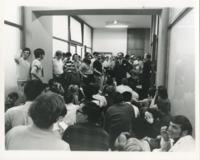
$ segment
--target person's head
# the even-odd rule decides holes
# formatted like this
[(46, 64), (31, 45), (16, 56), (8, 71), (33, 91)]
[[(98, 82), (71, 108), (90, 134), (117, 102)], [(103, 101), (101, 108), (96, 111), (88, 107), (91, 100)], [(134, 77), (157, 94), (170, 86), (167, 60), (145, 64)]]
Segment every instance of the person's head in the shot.
[(150, 87), (148, 91), (148, 97), (153, 98), (155, 94), (156, 90), (156, 88), (154, 87)]
[(79, 86), (75, 84), (72, 84), (68, 86), (67, 92), (68, 94), (77, 95), (79, 92)]
[(93, 55), (96, 60), (99, 54), (98, 52), (93, 52)]
[(48, 94), (43, 94), (37, 97), (33, 103), (31, 105), (28, 112), (30, 117), (32, 118), (33, 122), (38, 128), (45, 129), (50, 129), (54, 123), (58, 121), (60, 119), (58, 118), (64, 117), (67, 112), (65, 105), (64, 100), (61, 96), (55, 93), (46, 93)]
[(79, 61), (79, 55), (77, 53), (73, 55), (72, 58), (73, 61)]
[(128, 81), (127, 78), (123, 78), (122, 81), (123, 86), (124, 85), (128, 85)]
[(71, 56), (72, 56), (71, 52), (66, 52), (66, 54), (65, 55), (68, 60), (70, 60)]
[(117, 56), (118, 60), (122, 60), (124, 57), (124, 53), (120, 52), (116, 54), (118, 55)]
[(113, 103), (116, 104), (124, 102), (123, 101), (123, 97), (121, 93), (117, 92), (115, 92), (113, 96)]
[(168, 128), (168, 133), (170, 138), (175, 139), (175, 140), (185, 136), (188, 135), (192, 135), (192, 126), (190, 121), (189, 120), (189, 119), (182, 115), (176, 115), (178, 116), (174, 116), (171, 121)]
[(124, 102), (131, 102), (132, 98), (132, 96), (131, 92), (125, 91), (127, 92), (125, 92), (121, 95), (123, 95), (123, 98)]
[(130, 74), (133, 79), (137, 79), (138, 77), (138, 72), (134, 69), (133, 68), (130, 72)]
[(58, 60), (62, 59), (62, 55), (63, 55), (62, 51), (58, 50), (57, 52), (56, 50), (55, 56)]
[(25, 60), (28, 59), (29, 55), (30, 57), (31, 52), (30, 48), (24, 48), (22, 51), (22, 56)]
[(85, 64), (90, 65), (91, 64), (91, 60), (90, 59), (86, 59), (86, 57), (83, 61)]
[(42, 60), (44, 57), (45, 53), (43, 49), (39, 48), (38, 48), (34, 50), (34, 55), (36, 59)]
[(73, 102), (74, 98), (73, 94), (69, 94), (65, 93), (64, 95), (64, 99), (66, 104), (69, 104)]
[(77, 122), (81, 123), (82, 122), (88, 122), (86, 121), (93, 123), (99, 123), (99, 121), (101, 117), (101, 110), (97, 104), (93, 102), (86, 102), (82, 108), (83, 109), (79, 109), (77, 112)]
[(168, 95), (166, 87), (162, 86), (158, 86), (158, 96), (163, 99), (164, 99), (168, 98)]
[(129, 60), (130, 59), (130, 55), (127, 54), (125, 57), (126, 60)]
[(63, 95), (64, 94), (64, 90), (61, 84), (54, 79), (50, 79), (48, 82), (48, 87), (49, 85), (50, 91), (51, 91), (58, 94)]
[(5, 104), (10, 106), (14, 106), (16, 102), (19, 97), (19, 96), (17, 92), (13, 92), (9, 93), (6, 99)]
[(151, 60), (151, 55), (149, 54), (147, 54), (146, 57), (147, 60)]
[(26, 97), (26, 100), (29, 101), (33, 101), (36, 97), (40, 95), (45, 88), (46, 87), (41, 81), (37, 80), (29, 80), (25, 85), (24, 89), (24, 93)]

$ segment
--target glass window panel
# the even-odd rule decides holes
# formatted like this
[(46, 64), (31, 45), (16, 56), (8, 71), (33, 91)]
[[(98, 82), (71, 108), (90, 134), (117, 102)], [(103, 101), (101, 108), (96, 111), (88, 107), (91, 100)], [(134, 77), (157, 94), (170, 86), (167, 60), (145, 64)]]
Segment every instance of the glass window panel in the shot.
[(68, 16), (53, 16), (53, 36), (66, 40), (68, 40)]
[(91, 43), (92, 41), (91, 37), (92, 33), (90, 32), (92, 32), (91, 28), (84, 24), (84, 45), (87, 45), (85, 46), (91, 47)]
[(7, 20), (7, 21), (21, 25), (22, 24), (22, 20), (21, 15), (22, 14), (21, 11), (21, 7), (17, 6), (14, 4), (11, 5), (7, 4), (6, 3), (5, 10), (5, 20)]
[(77, 54), (81, 56), (82, 54), (82, 46), (77, 46)]
[(68, 43), (55, 39), (53, 39), (53, 58), (54, 56), (54, 55), (57, 50), (61, 50), (63, 52), (67, 52), (68, 50)]
[(6, 43), (5, 44), (4, 53), (5, 57), (4, 55), (5, 68), (4, 67), (5, 73), (5, 96), (12, 91), (16, 91), (17, 89), (17, 78), (16, 73), (17, 75), (16, 65), (14, 61), (14, 59), (16, 55), (21, 53), (20, 44), (20, 36), (21, 32), (20, 29), (17, 28), (12, 26), (6, 25), (5, 26), (4, 34), (7, 35), (3, 37), (6, 39), (4, 39)]
[(71, 33), (70, 31), (71, 35), (71, 40), (81, 43), (82, 43), (82, 34), (81, 27), (81, 23), (74, 19), (75, 18), (70, 17), (70, 29)]
[(72, 45), (70, 47), (70, 51), (72, 55), (76, 53), (76, 46)]
[(86, 52), (92, 53), (92, 50), (90, 48), (86, 48)]

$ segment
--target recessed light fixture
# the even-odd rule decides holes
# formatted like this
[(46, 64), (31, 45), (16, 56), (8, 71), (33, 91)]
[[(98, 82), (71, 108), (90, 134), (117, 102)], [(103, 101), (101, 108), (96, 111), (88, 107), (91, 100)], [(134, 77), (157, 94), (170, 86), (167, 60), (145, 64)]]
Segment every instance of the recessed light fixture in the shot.
[(126, 22), (124, 22), (115, 20), (113, 21), (106, 22), (106, 26), (104, 27), (109, 28), (127, 28), (128, 26)]

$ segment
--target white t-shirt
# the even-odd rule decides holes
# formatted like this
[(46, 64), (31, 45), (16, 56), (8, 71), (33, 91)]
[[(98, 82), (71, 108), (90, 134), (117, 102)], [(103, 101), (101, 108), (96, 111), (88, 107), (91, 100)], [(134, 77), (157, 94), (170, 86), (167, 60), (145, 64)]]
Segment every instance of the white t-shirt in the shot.
[(51, 130), (43, 130), (39, 128), (34, 125), (30, 125), (28, 126), (18, 126), (9, 131), (6, 135), (5, 144), (6, 149), (9, 150), (70, 150), (69, 144), (59, 138), (57, 134)]
[(123, 85), (120, 85), (116, 87), (116, 91), (122, 94), (122, 93), (126, 92), (126, 91), (131, 93), (132, 95), (132, 99), (134, 100), (138, 100), (139, 96), (137, 92), (133, 91), (132, 88), (128, 87), (130, 86), (125, 85), (121, 84)]
[(23, 57), (17, 58), (16, 56), (17, 60), (18, 58), (19, 64), (17, 64), (17, 77), (18, 81), (25, 81), (29, 80), (30, 76), (30, 63), (26, 60), (23, 59)]
[[(31, 74), (33, 74), (33, 73), (37, 75), (38, 77), (42, 78), (43, 76), (43, 68), (41, 63), (38, 59), (34, 59), (31, 66)], [(33, 80), (38, 79), (36, 77), (32, 75), (31, 77)]]
[(72, 103), (68, 104), (66, 104), (67, 113), (63, 119), (63, 120), (68, 126), (73, 125), (76, 123), (76, 111), (81, 107), (78, 105), (76, 105)]
[(6, 111), (5, 116), (5, 128), (6, 132), (12, 128), (16, 126), (23, 125), (33, 124), (32, 123), (32, 119), (29, 117), (28, 112), (29, 108), (32, 103), (33, 102), (27, 101), (24, 105), (16, 106), (11, 108)]
[(64, 64), (61, 58), (59, 61), (58, 59), (54, 58), (53, 61), (53, 73), (57, 75), (63, 74), (63, 68)]
[(95, 99), (91, 101), (95, 103), (100, 107), (105, 107), (107, 105), (107, 101), (105, 97), (99, 94), (95, 94), (97, 95), (93, 95), (92, 98)]

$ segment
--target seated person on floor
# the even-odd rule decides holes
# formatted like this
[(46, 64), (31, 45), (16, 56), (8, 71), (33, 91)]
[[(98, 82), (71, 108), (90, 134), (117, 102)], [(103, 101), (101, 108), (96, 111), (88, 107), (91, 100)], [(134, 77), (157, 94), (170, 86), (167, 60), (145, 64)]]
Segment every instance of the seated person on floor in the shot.
[(71, 150), (88, 151), (101, 151), (105, 150), (105, 151), (109, 149), (109, 136), (106, 131), (102, 128), (101, 128), (99, 123), (101, 116), (101, 111), (99, 107), (93, 102), (88, 102), (84, 104), (84, 105), (81, 109), (77, 110), (77, 114), (76, 116), (77, 120), (76, 124), (67, 128), (63, 135), (63, 140), (64, 140), (69, 143)]
[(119, 135), (122, 132), (128, 132), (132, 131), (133, 121), (134, 123), (135, 117), (134, 110), (132, 106), (129, 104), (123, 102), (123, 96), (118, 92), (117, 91), (113, 97), (114, 99), (114, 104), (107, 109), (105, 116), (105, 130), (109, 133), (110, 137), (110, 146), (113, 151), (114, 147), (114, 144), (115, 140)]
[(122, 94), (123, 93), (126, 91), (131, 92), (132, 96), (133, 101), (134, 100), (138, 100), (139, 98), (139, 97), (138, 93), (137, 93), (128, 86), (128, 80), (125, 78), (122, 79), (122, 84), (117, 86), (116, 89), (116, 91)]
[(67, 111), (66, 110), (64, 100), (60, 95), (53, 93), (45, 93), (47, 94), (43, 94), (36, 98), (29, 108), (28, 113), (32, 119), (33, 123), (27, 126), (19, 126), (15, 127), (8, 132), (6, 136), (5, 142), (5, 146), (7, 150), (70, 150), (69, 145), (65, 142), (54, 132), (53, 131), (53, 127), (54, 123), (55, 123), (63, 117), (64, 117)]
[(6, 111), (11, 108), (15, 106), (17, 99), (18, 101), (19, 96), (17, 92), (12, 92), (9, 94), (8, 95), (5, 101), (5, 111)]
[(24, 104), (17, 106), (11, 108), (6, 111), (5, 116), (5, 133), (6, 133), (12, 128), (19, 125), (27, 125), (32, 123), (32, 121), (30, 117), (28, 115), (28, 110), (31, 104), (34, 100), (35, 98), (41, 94), (45, 87), (45, 86), (41, 81), (37, 80), (31, 80), (26, 82), (24, 89), (24, 94), (26, 98), (26, 100), (25, 104)]
[(162, 127), (161, 130), (161, 140), (160, 144), (161, 148), (159, 149), (155, 149), (154, 151), (174, 152), (191, 152), (195, 151), (195, 142), (192, 136), (192, 126), (190, 122), (186, 117), (181, 115), (178, 115), (173, 117), (168, 127), (166, 126)]
[(65, 104), (67, 111), (67, 113), (63, 119), (64, 123), (68, 126), (73, 125), (76, 123), (76, 112), (79, 108), (80, 110), (80, 106), (73, 103), (73, 95), (71, 94), (65, 94), (64, 96)]
[(116, 150), (121, 151), (150, 151), (150, 147), (148, 141), (145, 140), (145, 137), (141, 136), (137, 136), (139, 137), (130, 134), (129, 132), (122, 132), (117, 138), (115, 142), (115, 146)]

